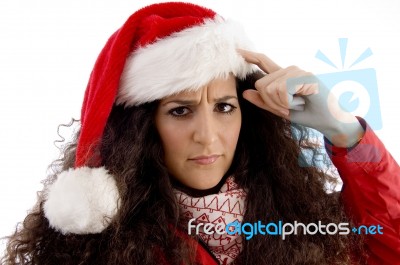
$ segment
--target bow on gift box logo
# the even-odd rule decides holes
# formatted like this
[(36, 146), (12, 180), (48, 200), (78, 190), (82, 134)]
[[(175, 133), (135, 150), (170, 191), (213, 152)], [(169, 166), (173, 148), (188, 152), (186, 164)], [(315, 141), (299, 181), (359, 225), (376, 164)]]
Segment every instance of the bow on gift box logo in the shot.
[[(317, 78), (335, 95), (339, 102), (340, 107), (344, 110), (365, 119), (373, 130), (378, 130), (382, 128), (382, 123), (379, 100), (376, 72), (374, 68), (369, 68), (354, 70), (350, 69), (362, 62), (373, 54), (370, 48), (366, 48), (346, 69), (346, 59), (348, 42), (348, 38), (338, 38), (339, 44), (341, 60), (341, 69), (337, 72), (322, 74), (317, 75)], [(339, 67), (335, 64), (320, 50), (318, 50), (315, 57), (325, 63), (339, 70)]]

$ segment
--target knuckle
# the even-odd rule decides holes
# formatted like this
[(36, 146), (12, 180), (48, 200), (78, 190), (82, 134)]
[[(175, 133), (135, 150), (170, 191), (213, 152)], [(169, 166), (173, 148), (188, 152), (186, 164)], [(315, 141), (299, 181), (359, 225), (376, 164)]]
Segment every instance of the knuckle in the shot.
[(279, 92), (286, 92), (286, 80), (281, 80), (283, 81), (279, 82), (278, 87), (277, 85), (278, 91)]
[(301, 69), (299, 67), (295, 65), (292, 65), (286, 68), (291, 71), (297, 71)]
[(267, 86), (265, 90), (266, 94), (271, 95), (275, 94), (275, 92), (277, 89), (278, 84), (277, 82), (273, 82)]
[(256, 62), (255, 62), (257, 65), (261, 64), (264, 59), (264, 54), (255, 52), (254, 54), (254, 58)]
[(267, 56), (266, 55), (262, 53), (258, 53), (258, 55), (260, 59), (261, 60), (265, 60), (263, 61), (267, 60)]
[(307, 76), (314, 76), (314, 74), (312, 72), (306, 71), (303, 73)]
[(257, 89), (261, 88), (262, 84), (262, 79), (258, 79), (254, 84), (255, 88)]

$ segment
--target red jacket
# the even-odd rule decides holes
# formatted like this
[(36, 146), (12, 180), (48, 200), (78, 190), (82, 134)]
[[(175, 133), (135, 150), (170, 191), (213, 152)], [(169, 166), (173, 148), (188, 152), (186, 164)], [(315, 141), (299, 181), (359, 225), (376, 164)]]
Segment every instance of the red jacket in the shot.
[[(377, 137), (370, 127), (367, 126), (363, 120), (360, 120), (366, 130), (362, 139), (356, 146), (349, 150), (332, 146), (327, 143), (325, 145), (327, 150), (343, 181), (342, 196), (344, 200), (347, 214), (351, 217), (357, 226), (363, 225), (367, 226), (380, 224), (383, 228), (383, 234), (366, 235), (366, 249), (369, 253), (368, 265), (400, 265), (400, 167)], [(199, 264), (217, 265), (217, 262), (201, 243), (197, 245), (197, 260)]]
[(352, 218), (356, 225), (375, 225), (379, 224), (383, 227), (382, 234), (370, 234), (366, 236), (366, 248), (370, 256), (368, 260), (369, 265), (400, 265), (400, 168), (399, 166), (369, 126), (366, 125), (364, 121), (360, 119), (361, 124), (366, 128), (365, 134), (359, 144), (349, 151), (344, 148), (338, 148), (330, 146), (326, 143), (326, 149), (333, 152), (331, 156), (332, 161), (337, 168), (343, 182), (342, 195), (348, 216)]

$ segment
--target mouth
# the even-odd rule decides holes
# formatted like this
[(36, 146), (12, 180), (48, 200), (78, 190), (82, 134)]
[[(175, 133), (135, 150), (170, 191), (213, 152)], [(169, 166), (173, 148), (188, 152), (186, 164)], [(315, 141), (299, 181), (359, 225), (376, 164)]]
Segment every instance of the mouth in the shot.
[(217, 161), (217, 159), (221, 156), (219, 155), (213, 155), (209, 156), (200, 156), (192, 158), (189, 159), (189, 160), (201, 165), (207, 165), (212, 164)]

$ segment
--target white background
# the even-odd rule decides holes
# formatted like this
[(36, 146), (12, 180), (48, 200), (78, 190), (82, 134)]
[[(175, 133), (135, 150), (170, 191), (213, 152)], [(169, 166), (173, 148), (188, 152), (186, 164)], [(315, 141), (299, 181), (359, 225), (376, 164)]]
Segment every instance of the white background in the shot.
[[(72, 117), (79, 118), (80, 108), (87, 80), (98, 53), (108, 38), (135, 10), (153, 2), (147, 1), (70, 1), (2, 0), (0, 4), (0, 170), (0, 237), (10, 234), (18, 221), (23, 219), (27, 211), (35, 202), (36, 192), (42, 188), (40, 181), (46, 177), (47, 167), (59, 154), (53, 143), (57, 138), (57, 124), (69, 122)], [(400, 70), (400, 1), (350, 1), (346, 0), (322, 1), (304, 1), (249, 0), (245, 1), (192, 1), (213, 9), (226, 18), (231, 18), (241, 22), (259, 51), (265, 53), (282, 66), (296, 65), (317, 74), (339, 71), (314, 58), (317, 50), (321, 50), (337, 65), (341, 66), (338, 38), (348, 38), (348, 65), (367, 48), (371, 48), (373, 55), (351, 69), (375, 68), (377, 75), (383, 127), (376, 132), (396, 159), (400, 161), (400, 139), (397, 135), (400, 128), (398, 123), (400, 88), (399, 84)]]

